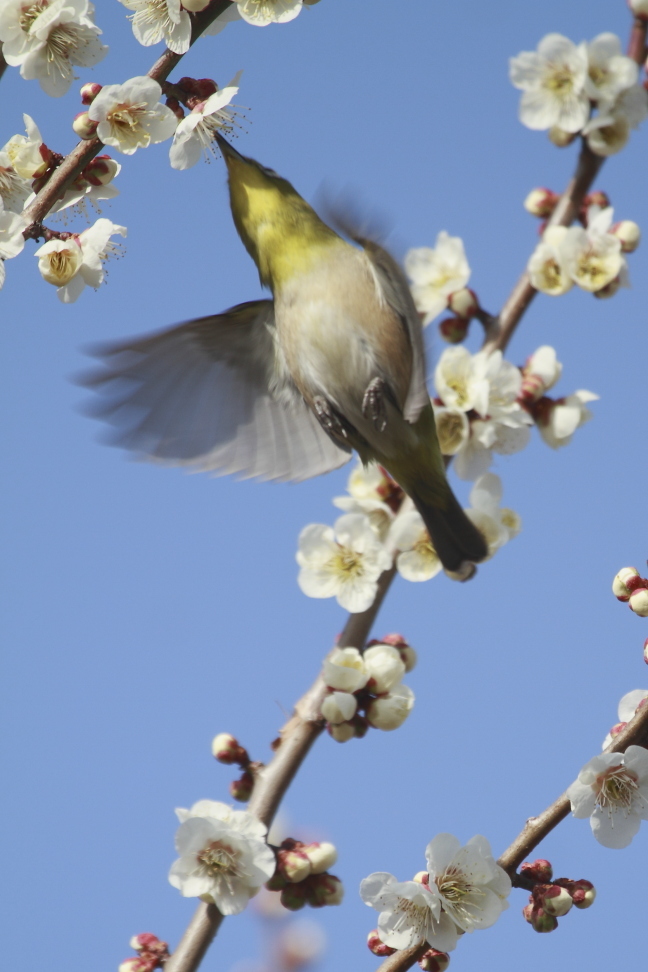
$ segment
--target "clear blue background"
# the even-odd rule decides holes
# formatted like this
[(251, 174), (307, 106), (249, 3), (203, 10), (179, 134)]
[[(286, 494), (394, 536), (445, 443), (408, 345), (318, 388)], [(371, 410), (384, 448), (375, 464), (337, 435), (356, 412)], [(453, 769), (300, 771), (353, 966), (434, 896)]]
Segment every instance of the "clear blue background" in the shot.
[[(310, 683), (346, 616), (334, 602), (309, 600), (296, 587), (295, 538), (307, 522), (334, 522), (333, 496), (343, 492), (347, 470), (298, 486), (244, 483), (135, 464), (96, 442), (98, 429), (76, 410), (84, 395), (68, 379), (86, 363), (79, 348), (222, 309), (260, 294), (256, 271), (232, 228), (221, 161), (180, 173), (170, 170), (164, 144), (123, 160), (119, 197), (103, 214), (129, 227), (126, 259), (109, 265), (109, 284), (65, 307), (38, 274), (31, 241), (8, 267), (2, 302), (3, 543), (4, 711), (4, 961), (7, 969), (112, 970), (128, 953), (128, 936), (147, 929), (175, 944), (194, 909), (165, 880), (173, 851), (174, 809), (204, 797), (226, 800), (231, 771), (211, 760), (210, 740), (217, 731), (231, 731), (261, 760), (294, 701)], [(562, 299), (537, 298), (509, 351), (517, 364), (542, 343), (554, 344), (565, 369), (557, 394), (584, 387), (600, 394), (593, 421), (557, 454), (535, 437), (526, 452), (497, 461), (506, 500), (523, 517), (524, 532), (464, 587), (441, 577), (425, 586), (396, 581), (374, 632), (403, 631), (420, 652), (420, 666), (407, 678), (417, 696), (415, 711), (403, 729), (341, 746), (326, 737), (319, 740), (285, 801), (294, 829), (334, 840), (347, 893), (343, 907), (318, 913), (331, 939), (321, 970), (376, 968), (363, 942), (376, 917), (356, 896), (361, 877), (387, 869), (405, 879), (422, 867), (425, 844), (439, 831), (487, 835), (497, 855), (528, 819), (557, 797), (601, 744), (623, 692), (648, 684), (641, 651), (648, 627), (609, 593), (615, 570), (648, 557), (646, 482), (647, 251), (641, 248), (629, 261), (633, 288), (603, 302), (576, 290)], [(576, 146), (560, 151), (516, 121), (518, 94), (507, 81), (507, 59), (556, 30), (577, 41), (610, 30), (627, 37), (630, 19), (623, 0), (521, 2), (325, 0), (288, 25), (258, 29), (239, 23), (195, 46), (176, 73), (213, 77), (222, 85), (244, 67), (239, 102), (252, 107), (238, 148), (283, 173), (309, 199), (323, 182), (353, 188), (394, 221), (396, 249), (433, 244), (439, 229), (463, 237), (483, 306), (498, 310), (536, 242), (536, 223), (521, 208), (526, 193), (537, 184), (562, 189), (574, 167)], [(514, 890), (510, 910), (490, 932), (465, 937), (452, 959), (454, 969), (543, 971), (554, 961), (565, 967), (624, 967), (644, 955), (646, 826), (627, 851), (609, 851), (594, 842), (587, 822), (568, 820), (539, 848), (560, 875), (594, 880), (600, 894), (592, 910), (567, 915), (554, 935), (537, 936), (519, 915), (527, 896)], [(2, 142), (22, 130), (21, 112), (33, 115), (50, 147), (65, 153), (75, 143), (69, 124), (79, 108), (75, 90), (62, 100), (49, 99), (10, 68), (2, 82)], [(596, 185), (609, 191), (618, 215), (648, 227), (647, 126), (605, 168)], [(82, 77), (112, 84), (148, 70), (158, 52), (138, 46), (119, 3), (99, 0), (96, 18), (113, 50), (106, 61)], [(212, 972), (254, 956), (257, 922), (248, 914), (226, 921), (203, 967)], [(444, 347), (430, 328), (431, 362)]]

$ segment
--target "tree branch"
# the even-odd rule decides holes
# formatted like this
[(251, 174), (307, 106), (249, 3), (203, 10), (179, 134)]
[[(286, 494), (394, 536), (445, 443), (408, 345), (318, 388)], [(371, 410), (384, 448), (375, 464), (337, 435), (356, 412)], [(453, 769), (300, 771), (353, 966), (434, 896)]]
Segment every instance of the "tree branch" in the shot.
[[(97, 137), (87, 140), (82, 140), (64, 159), (30, 205), (23, 213), (30, 223), (41, 222), (62, 194), (85, 167), (103, 148), (103, 144)], [(231, 5), (232, 0), (214, 0), (209, 6), (193, 17), (191, 46), (210, 24)], [(148, 76), (161, 83), (165, 80), (184, 55), (176, 54), (167, 49), (148, 72)], [(3, 69), (0, 63), (0, 76)]]
[(8, 65), (3, 55), (1, 47), (0, 48), (0, 79), (1, 79)]

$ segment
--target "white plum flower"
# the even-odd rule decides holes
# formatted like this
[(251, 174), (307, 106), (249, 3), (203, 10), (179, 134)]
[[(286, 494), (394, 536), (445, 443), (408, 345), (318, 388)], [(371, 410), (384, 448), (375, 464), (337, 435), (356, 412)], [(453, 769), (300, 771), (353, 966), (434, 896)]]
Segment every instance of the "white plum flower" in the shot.
[(4, 283), (6, 271), (4, 265), (5, 260), (14, 258), (23, 250), (24, 244), (23, 230), (26, 228), (27, 222), (21, 215), (9, 210), (5, 210), (4, 201), (0, 197), (0, 290)]
[(234, 915), (244, 910), (250, 898), (275, 873), (275, 854), (266, 844), (267, 827), (247, 811), (235, 810), (217, 801), (203, 800), (197, 802), (190, 810), (178, 809), (176, 813), (181, 823), (175, 838), (176, 848), (180, 856), (170, 868), (169, 882), (186, 897), (200, 896), (214, 903), (223, 915)]
[(349, 513), (362, 513), (367, 515), (379, 539), (384, 540), (394, 517), (394, 511), (402, 495), (400, 489), (379, 465), (373, 462), (366, 465), (359, 461), (349, 476), (347, 488), (350, 495), (333, 498), (333, 505)]
[(357, 709), (357, 702), (354, 695), (344, 691), (334, 691), (324, 697), (321, 707), (321, 716), (331, 724), (336, 725), (350, 721), (356, 713)]
[(551, 296), (560, 296), (569, 291), (573, 285), (563, 250), (563, 245), (568, 231), (567, 227), (557, 226), (550, 226), (545, 231), (541, 240), (536, 247), (529, 260), (527, 267), (531, 284), (537, 290)]
[(588, 228), (570, 227), (567, 231), (562, 246), (566, 269), (575, 283), (587, 292), (596, 292), (605, 287), (618, 277), (622, 276), (624, 284), (627, 270), (625, 259), (622, 253), (620, 239), (609, 232), (613, 219), (613, 210), (611, 206), (601, 210), (591, 207), (588, 214)]
[(436, 429), (440, 448), (443, 455), (454, 456), (466, 443), (470, 434), (470, 424), (463, 410), (433, 404)]
[(131, 155), (139, 148), (166, 140), (173, 134), (177, 125), (177, 119), (172, 110), (160, 103), (161, 87), (157, 82), (146, 76), (137, 76), (120, 85), (105, 85), (88, 108), (89, 118), (98, 123), (97, 135), (103, 143), (115, 147), (124, 154)]
[(188, 12), (182, 8), (180, 0), (119, 0), (123, 5), (135, 12), (130, 17), (135, 38), (144, 46), (151, 46), (163, 41), (172, 52), (183, 55), (189, 49), (191, 38), (191, 19)]
[(237, 0), (238, 11), (241, 18), (250, 24), (257, 26), (266, 26), (272, 23), (284, 23), (295, 19), (301, 11), (303, 5), (302, 0)]
[(602, 33), (587, 44), (588, 70), (584, 89), (591, 100), (599, 103), (612, 104), (623, 91), (635, 85), (638, 78), (638, 66), (633, 59), (623, 54), (619, 37), (611, 33)]
[(428, 845), (426, 852), (430, 888), (436, 887), (444, 910), (462, 931), (470, 932), (492, 926), (508, 906), (507, 898), (511, 889), (511, 882), (505, 871), (494, 861), (488, 840), (480, 835), (473, 837), (462, 847), (458, 839), (451, 834), (443, 833), (436, 836)]
[(330, 688), (353, 693), (363, 688), (366, 684), (369, 677), (366, 671), (362, 654), (355, 647), (335, 648), (323, 664), (323, 677), (326, 685)]
[(303, 529), (299, 538), (299, 548), (296, 558), (301, 569), (298, 578), (299, 587), (307, 596), (319, 598), (336, 597), (340, 606), (353, 613), (362, 612), (370, 606), (375, 596), (380, 575), (391, 566), (391, 557), (374, 532), (367, 517), (361, 514), (346, 514), (338, 519), (333, 528), (320, 524), (310, 524)]
[(233, 129), (236, 112), (226, 108), (239, 90), (238, 84), (242, 73), (240, 70), (226, 87), (218, 90), (204, 101), (198, 104), (179, 122), (175, 131), (169, 154), (171, 166), (175, 169), (182, 170), (194, 166), (203, 154), (214, 153), (214, 137), (217, 132), (230, 133)]
[(503, 491), (500, 477), (492, 473), (486, 473), (476, 480), (470, 494), (471, 509), (466, 510), (467, 516), (473, 521), (485, 538), (488, 546), (488, 556), (490, 557), (502, 546), (517, 535), (521, 529), (521, 520), (518, 514), (508, 508), (500, 507)]
[(629, 746), (624, 753), (603, 753), (590, 760), (581, 770), (577, 780), (567, 790), (573, 814), (577, 818), (589, 818), (594, 837), (604, 846), (617, 849), (628, 846), (638, 831), (642, 819), (648, 819), (648, 750), (640, 746)]
[(116, 251), (118, 246), (110, 241), (111, 236), (118, 235), (125, 237), (127, 232), (125, 227), (114, 224), (109, 219), (101, 218), (96, 221), (93, 226), (79, 234), (70, 234), (68, 239), (53, 239), (41, 246), (34, 254), (39, 260), (39, 271), (47, 282), (57, 287), (57, 295), (63, 303), (74, 303), (87, 284), (97, 289), (105, 277), (103, 262)]
[(367, 688), (372, 694), (379, 695), (389, 692), (400, 682), (406, 670), (405, 665), (397, 648), (388, 644), (378, 644), (366, 649), (363, 655), (365, 671), (368, 676)]
[(545, 130), (555, 126), (568, 133), (581, 131), (589, 116), (590, 110), (586, 84), (588, 77), (588, 64), (587, 47), (584, 42), (577, 46), (565, 36), (554, 33), (545, 36), (540, 42), (536, 52), (523, 52), (510, 60), (510, 80), (515, 87), (523, 91), (519, 111), (520, 122), (533, 130)]
[(473, 410), (484, 416), (488, 414), (489, 384), (484, 367), (487, 356), (472, 355), (464, 346), (454, 346), (444, 350), (435, 368), (434, 379), (437, 393), (446, 407), (465, 412)]
[(17, 175), (26, 180), (31, 180), (44, 174), (49, 166), (50, 158), (50, 152), (44, 145), (38, 127), (29, 115), (23, 113), (23, 119), (27, 135), (15, 135), (3, 146), (2, 155)]
[(549, 403), (546, 409), (542, 409), (536, 419), (537, 425), (542, 438), (550, 447), (556, 449), (568, 444), (575, 430), (593, 417), (591, 411), (586, 407), (588, 402), (598, 400), (600, 396), (585, 390), (578, 390), (573, 394)]
[(628, 142), (631, 129), (639, 126), (648, 115), (648, 92), (641, 84), (636, 84), (622, 92), (613, 103), (599, 105), (599, 113), (589, 121), (583, 130), (589, 148), (597, 155), (608, 157), (620, 151)]
[(378, 930), (382, 942), (395, 949), (403, 949), (426, 942), (431, 946), (441, 951), (447, 952), (455, 949), (458, 936), (456, 926), (447, 914), (442, 911), (440, 896), (435, 886), (430, 886), (414, 881), (399, 882), (392, 874), (385, 872), (376, 872), (364, 879), (360, 886), (360, 894), (365, 904), (379, 911)]
[(410, 249), (405, 257), (404, 266), (411, 281), (411, 290), (417, 309), (423, 315), (423, 325), (427, 325), (448, 306), (448, 299), (452, 293), (466, 287), (471, 273), (461, 237), (450, 237), (446, 231), (438, 233), (435, 248), (425, 247)]
[(400, 682), (388, 692), (372, 700), (366, 710), (367, 719), (372, 727), (385, 731), (391, 731), (400, 727), (408, 717), (414, 705), (414, 692), (406, 685)]
[(0, 151), (0, 199), (6, 209), (18, 213), (24, 209), (25, 201), (32, 191), (30, 181), (19, 175), (12, 166), (10, 158), (5, 146)]
[[(621, 699), (618, 706), (618, 714), (619, 726), (625, 726), (638, 712), (643, 706), (648, 698), (648, 690), (635, 689), (625, 694)], [(613, 737), (612, 733), (608, 733), (603, 742), (602, 749), (606, 749), (613, 741)]]
[(390, 532), (390, 542), (399, 552), (396, 559), (396, 565), (399, 573), (407, 580), (417, 582), (426, 581), (437, 575), (442, 570), (442, 564), (437, 553), (432, 544), (429, 534), (421, 516), (417, 511), (404, 513), (395, 520)]

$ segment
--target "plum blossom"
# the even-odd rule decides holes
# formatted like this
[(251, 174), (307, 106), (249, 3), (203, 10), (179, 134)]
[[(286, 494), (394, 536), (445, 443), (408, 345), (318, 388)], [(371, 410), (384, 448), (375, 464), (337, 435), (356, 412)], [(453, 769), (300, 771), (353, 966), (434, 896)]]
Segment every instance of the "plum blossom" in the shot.
[(74, 303), (87, 284), (97, 289), (105, 277), (103, 262), (116, 251), (118, 245), (111, 242), (110, 237), (114, 235), (126, 236), (127, 231), (125, 227), (114, 224), (108, 219), (100, 218), (88, 229), (79, 234), (70, 234), (68, 239), (53, 239), (41, 246), (34, 254), (39, 260), (39, 270), (46, 281), (57, 287), (57, 295), (63, 303)]
[(5, 211), (4, 201), (0, 197), (0, 290), (3, 286), (6, 274), (4, 261), (15, 257), (23, 250), (24, 242), (23, 232), (27, 224), (22, 216), (11, 211)]
[(5, 146), (0, 151), (0, 199), (6, 209), (19, 214), (24, 207), (25, 201), (31, 192), (31, 185), (29, 181), (17, 173), (11, 164), (11, 160)]
[(405, 257), (404, 267), (411, 281), (411, 290), (417, 309), (423, 316), (423, 323), (426, 327), (437, 315), (447, 308), (450, 295), (466, 286), (470, 278), (470, 269), (465, 253), (462, 238), (452, 237), (445, 231), (438, 233), (435, 248), (425, 247), (410, 249)]
[(433, 404), (436, 428), (440, 448), (443, 455), (452, 456), (459, 452), (466, 443), (470, 434), (470, 425), (464, 410)]
[(414, 705), (414, 693), (406, 684), (398, 683), (390, 691), (375, 698), (371, 701), (366, 710), (367, 719), (372, 727), (385, 731), (391, 731), (400, 727), (409, 715)]
[(178, 121), (172, 110), (160, 103), (161, 87), (157, 82), (146, 76), (137, 76), (120, 85), (104, 85), (89, 107), (88, 114), (91, 119), (98, 123), (97, 134), (101, 141), (116, 148), (124, 154), (131, 155), (139, 148), (166, 140), (174, 133)]
[(577, 780), (567, 790), (573, 814), (577, 818), (590, 818), (590, 825), (596, 840), (604, 846), (617, 849), (628, 846), (638, 831), (642, 819), (648, 819), (648, 752), (644, 747), (632, 745), (623, 753), (602, 753), (591, 760), (581, 769)]
[(399, 552), (396, 559), (397, 570), (404, 579), (415, 582), (426, 581), (437, 575), (442, 569), (442, 564), (432, 544), (429, 534), (421, 516), (416, 510), (399, 515), (390, 531), (390, 542)]
[(337, 519), (333, 528), (320, 524), (310, 524), (303, 529), (299, 538), (299, 548), (296, 558), (301, 569), (298, 578), (299, 587), (307, 596), (319, 598), (336, 597), (340, 606), (353, 613), (362, 612), (370, 606), (375, 596), (380, 575), (391, 566), (391, 557), (374, 532), (367, 517), (361, 514), (347, 514)]
[(257, 26), (266, 26), (272, 23), (286, 23), (296, 18), (302, 10), (302, 0), (237, 0), (238, 11), (241, 18), (250, 24)]
[[(74, 211), (87, 216), (86, 203), (90, 203), (96, 210), (100, 211), (99, 202), (110, 200), (119, 195), (119, 190), (111, 183), (121, 170), (121, 165), (107, 155), (101, 155), (95, 157), (65, 191), (61, 199), (52, 206), (51, 213), (55, 213), (74, 207)], [(31, 202), (31, 196), (26, 205)]]
[(23, 113), (23, 119), (27, 135), (14, 135), (4, 146), (2, 150), (2, 156), (18, 176), (25, 180), (31, 180), (44, 174), (49, 166), (50, 158), (50, 152), (44, 144), (37, 126), (29, 115)]
[(366, 671), (362, 654), (356, 648), (348, 647), (334, 649), (325, 661), (323, 668), (323, 677), (326, 685), (330, 688), (353, 693), (365, 687), (369, 677)]
[(367, 516), (379, 539), (384, 540), (394, 518), (394, 511), (398, 508), (402, 495), (402, 491), (381, 466), (372, 462), (365, 466), (360, 460), (348, 478), (347, 489), (350, 495), (333, 498), (333, 505), (349, 513), (362, 513)]
[(215, 152), (214, 139), (216, 132), (230, 133), (234, 126), (236, 113), (227, 107), (239, 89), (238, 85), (242, 73), (240, 70), (226, 87), (218, 90), (196, 106), (177, 124), (169, 154), (171, 166), (175, 169), (186, 169), (195, 165), (203, 154), (208, 157), (208, 152)]
[(324, 698), (321, 707), (321, 716), (331, 724), (335, 725), (350, 721), (354, 716), (357, 710), (357, 702), (353, 694), (343, 691), (333, 691)]
[(180, 825), (175, 837), (176, 848), (180, 856), (171, 867), (168, 881), (186, 897), (200, 896), (215, 903), (222, 915), (234, 915), (243, 911), (252, 895), (275, 873), (275, 854), (266, 843), (267, 827), (250, 813), (233, 809), (218, 801), (200, 800), (189, 809), (176, 809)]
[(573, 394), (554, 401), (550, 399), (541, 399), (538, 403), (538, 409), (535, 415), (537, 426), (541, 436), (547, 445), (556, 449), (568, 444), (575, 430), (593, 417), (591, 411), (586, 407), (588, 402), (598, 400), (600, 396), (585, 390), (578, 390)]
[(586, 87), (588, 79), (588, 62), (587, 45), (583, 42), (577, 46), (567, 38), (555, 32), (545, 36), (540, 42), (536, 52), (523, 52), (510, 60), (510, 80), (515, 87), (523, 91), (519, 111), (520, 122), (533, 130), (545, 130), (556, 126), (565, 132), (572, 133), (580, 131), (584, 126), (590, 114), (589, 98)]
[(366, 649), (363, 655), (365, 671), (368, 676), (367, 688), (372, 694), (379, 695), (389, 692), (400, 682), (406, 670), (405, 665), (397, 648), (388, 644), (378, 644)]
[(614, 211), (612, 207), (601, 209), (589, 207), (587, 229), (572, 226), (567, 230), (562, 246), (566, 270), (577, 285), (589, 292), (597, 292), (620, 276), (622, 284), (626, 284), (627, 266), (622, 252), (620, 239), (609, 231), (612, 225)]
[(382, 942), (393, 948), (402, 949), (425, 942), (442, 951), (452, 951), (456, 946), (458, 935), (454, 922), (442, 909), (442, 901), (436, 886), (412, 881), (399, 882), (394, 875), (386, 872), (375, 872), (361, 882), (360, 894), (365, 904), (379, 911), (378, 929)]
[(507, 898), (511, 889), (511, 882), (507, 874), (494, 860), (488, 840), (480, 835), (473, 837), (462, 847), (458, 839), (450, 834), (444, 833), (436, 836), (427, 846), (426, 853), (430, 888), (436, 887), (443, 909), (460, 930), (467, 932), (487, 928), (493, 925), (508, 906)]
[(628, 142), (631, 129), (639, 127), (648, 115), (648, 91), (640, 84), (635, 84), (620, 94), (614, 102), (599, 104), (599, 113), (590, 120), (582, 131), (589, 147), (596, 155), (607, 157), (620, 151)]
[(123, 5), (134, 12), (130, 17), (135, 38), (144, 46), (150, 46), (164, 41), (170, 50), (178, 54), (184, 54), (189, 49), (191, 38), (191, 19), (188, 12), (182, 8), (180, 0), (119, 0)]
[(623, 54), (619, 37), (611, 33), (602, 33), (587, 44), (588, 71), (585, 83), (585, 89), (588, 96), (592, 101), (607, 104), (613, 103), (620, 93), (637, 84), (638, 76), (638, 66), (633, 59)]
[[(624, 728), (627, 723), (634, 717), (642, 707), (648, 697), (648, 690), (636, 689), (625, 694), (621, 699), (618, 706), (618, 724), (613, 728), (618, 731), (619, 727)], [(601, 748), (604, 750), (611, 744), (616, 733), (611, 732), (606, 735)]]
[(563, 246), (568, 231), (568, 227), (558, 226), (550, 226), (545, 231), (542, 238), (530, 258), (527, 267), (531, 284), (536, 290), (551, 296), (559, 296), (568, 292), (574, 284), (569, 272)]
[(508, 508), (500, 507), (503, 491), (500, 477), (492, 473), (486, 473), (479, 477), (475, 482), (470, 494), (471, 507), (466, 512), (485, 538), (488, 546), (488, 557), (492, 557), (499, 548), (519, 534), (521, 527), (521, 520), (518, 514)]

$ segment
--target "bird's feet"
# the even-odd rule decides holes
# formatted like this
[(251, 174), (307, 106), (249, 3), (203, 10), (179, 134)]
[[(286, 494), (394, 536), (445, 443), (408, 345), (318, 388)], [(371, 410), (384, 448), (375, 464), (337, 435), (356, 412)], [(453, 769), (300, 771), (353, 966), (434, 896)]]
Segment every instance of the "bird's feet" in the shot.
[(374, 427), (380, 432), (383, 432), (387, 424), (387, 414), (385, 398), (389, 397), (391, 401), (392, 396), (388, 385), (382, 378), (376, 377), (368, 385), (363, 397), (362, 410), (364, 417), (373, 422)]
[(315, 396), (313, 399), (313, 408), (318, 419), (323, 428), (333, 437), (348, 440), (349, 434), (353, 432), (353, 428), (340, 413), (336, 411), (328, 400), (322, 396)]

